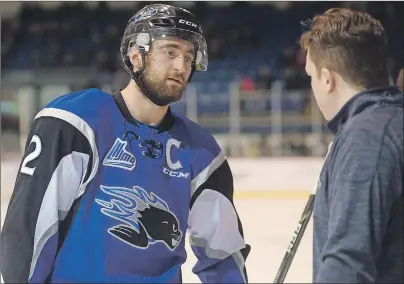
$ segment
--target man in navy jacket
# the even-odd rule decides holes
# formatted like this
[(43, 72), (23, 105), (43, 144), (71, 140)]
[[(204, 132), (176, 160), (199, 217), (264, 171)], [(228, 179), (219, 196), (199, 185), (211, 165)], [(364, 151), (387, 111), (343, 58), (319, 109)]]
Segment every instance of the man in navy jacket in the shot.
[(314, 211), (313, 276), (313, 283), (404, 283), (403, 214), (403, 92), (396, 86), (390, 86), (387, 64), (387, 49), (384, 31), (382, 25), (368, 14), (345, 9), (332, 9), (304, 24), (308, 30), (301, 36), (301, 45), (307, 52), (306, 71), (311, 78), (313, 92), (318, 105), (328, 122), (328, 126), (335, 136), (332, 146), (321, 173), (318, 186)]

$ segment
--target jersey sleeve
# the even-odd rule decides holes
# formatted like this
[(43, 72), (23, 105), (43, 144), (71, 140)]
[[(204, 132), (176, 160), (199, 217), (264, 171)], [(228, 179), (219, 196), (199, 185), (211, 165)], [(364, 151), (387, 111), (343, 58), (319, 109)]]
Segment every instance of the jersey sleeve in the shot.
[(191, 192), (191, 206), (188, 224), (189, 228), (190, 242), (191, 247), (198, 260), (193, 269), (193, 271), (203, 283), (247, 283), (248, 281), (245, 262), (250, 250), (250, 245), (247, 245), (244, 240), (242, 225), (233, 202), (233, 177), (227, 160), (221, 151), (212, 161), (209, 165), (202, 170), (192, 181)]
[(85, 121), (73, 114), (64, 110), (53, 108), (41, 110), (33, 121), (27, 141), (24, 154), (18, 172), (12, 196), (10, 201), (2, 230), (0, 243), (1, 249), (1, 271), (5, 283), (29, 282), (44, 283), (47, 276), (51, 273), (53, 264), (60, 242), (64, 237), (66, 228), (62, 228), (63, 221), (67, 218), (73, 205), (82, 195), (87, 184), (95, 173), (98, 158), (95, 143), (94, 133)]

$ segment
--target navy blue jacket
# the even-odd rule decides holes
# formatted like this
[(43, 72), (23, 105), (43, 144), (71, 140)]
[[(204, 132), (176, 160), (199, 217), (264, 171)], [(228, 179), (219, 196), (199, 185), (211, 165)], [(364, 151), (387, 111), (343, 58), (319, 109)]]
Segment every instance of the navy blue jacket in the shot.
[(353, 97), (329, 123), (329, 128), (336, 135), (321, 174), (314, 210), (313, 281), (319, 283), (404, 283), (403, 212), (403, 93), (395, 86), (384, 88), (376, 88), (362, 92)]

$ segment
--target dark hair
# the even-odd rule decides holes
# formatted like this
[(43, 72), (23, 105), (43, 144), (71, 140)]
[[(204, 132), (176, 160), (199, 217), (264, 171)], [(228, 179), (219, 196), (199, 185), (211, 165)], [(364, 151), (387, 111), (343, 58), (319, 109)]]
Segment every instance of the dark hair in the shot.
[(309, 30), (303, 33), (300, 39), (300, 44), (302, 48), (309, 52), (310, 56), (319, 73), (322, 68), (327, 68), (337, 73), (341, 76), (349, 83), (360, 88), (369, 88), (389, 85), (388, 58), (387, 38), (382, 24), (367, 13), (341, 8), (334, 8), (326, 11), (325, 13), (315, 16), (311, 22), (311, 26)]

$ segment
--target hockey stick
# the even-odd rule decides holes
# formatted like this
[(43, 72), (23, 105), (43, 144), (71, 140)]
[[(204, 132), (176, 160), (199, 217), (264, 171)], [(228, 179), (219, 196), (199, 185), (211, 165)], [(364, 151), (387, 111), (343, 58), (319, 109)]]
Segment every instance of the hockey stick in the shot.
[[(285, 254), (274, 281), (274, 283), (283, 283), (285, 279), (293, 260), (304, 233), (313, 212), (315, 197), (318, 184), (319, 180), (319, 174), (317, 180), (315, 184), (309, 197), (300, 219), (297, 228), (294, 232), (294, 234)], [(328, 147), (327, 155), (325, 156), (324, 161), (325, 161), (331, 148), (332, 142), (331, 142)]]

